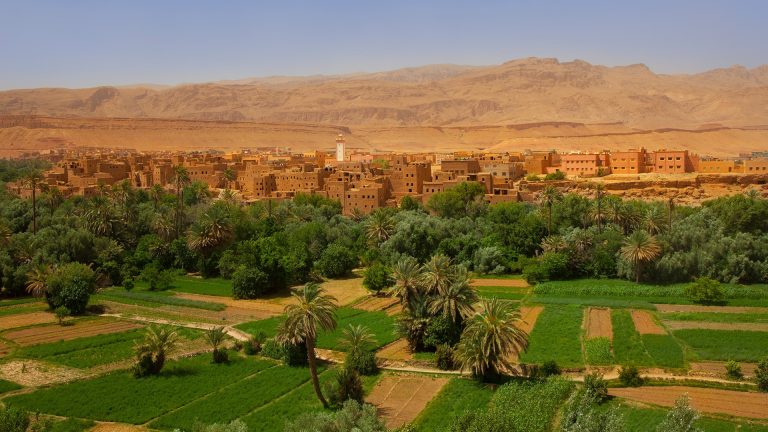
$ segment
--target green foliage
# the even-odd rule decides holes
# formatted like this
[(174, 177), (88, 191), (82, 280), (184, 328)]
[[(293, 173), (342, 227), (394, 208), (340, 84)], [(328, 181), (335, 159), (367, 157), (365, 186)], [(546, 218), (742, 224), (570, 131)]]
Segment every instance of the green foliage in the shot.
[(324, 276), (328, 278), (336, 278), (348, 275), (357, 264), (357, 258), (349, 248), (339, 243), (335, 243), (328, 246), (322, 253), (315, 265), (319, 272)]
[(288, 423), (285, 428), (285, 432), (386, 432), (387, 428), (382, 421), (378, 419), (376, 412), (376, 408), (371, 405), (365, 404), (362, 405), (356, 401), (350, 400), (345, 402), (341, 410), (334, 413), (305, 413), (292, 422)]
[(695, 282), (686, 287), (685, 292), (686, 296), (690, 298), (695, 303), (707, 305), (718, 304), (722, 303), (724, 301), (725, 295), (721, 288), (721, 284), (717, 281), (706, 277), (696, 278)]
[(764, 357), (757, 365), (755, 371), (755, 381), (759, 390), (763, 392), (768, 392), (768, 357)]
[(637, 367), (633, 366), (623, 366), (619, 371), (619, 379), (622, 385), (629, 387), (638, 387), (643, 384), (643, 380), (639, 373)]
[(48, 289), (46, 295), (46, 300), (51, 308), (54, 309), (64, 306), (73, 314), (78, 315), (84, 313), (91, 294), (95, 291), (96, 285), (96, 277), (93, 271), (86, 265), (78, 263), (69, 263), (59, 267), (51, 274), (47, 280)]
[(436, 366), (441, 370), (455, 370), (454, 357), (454, 350), (450, 345), (446, 344), (442, 344), (437, 347), (436, 354)]
[(737, 361), (731, 360), (726, 363), (726, 376), (731, 379), (735, 380), (739, 380), (743, 379), (743, 375), (741, 366)]
[(609, 365), (614, 363), (614, 358), (611, 349), (611, 342), (609, 338), (605, 337), (598, 337), (585, 340), (584, 345), (587, 364), (598, 365)]
[(364, 274), (363, 285), (370, 291), (377, 294), (391, 286), (393, 282), (390, 271), (385, 265), (379, 262), (376, 262), (367, 268)]
[(25, 432), (30, 423), (29, 415), (27, 412), (11, 406), (12, 407), (0, 407), (0, 430), (4, 432)]
[(269, 288), (267, 275), (257, 268), (248, 268), (241, 266), (232, 274), (232, 288), (233, 298), (238, 299), (251, 299), (256, 298), (267, 293)]

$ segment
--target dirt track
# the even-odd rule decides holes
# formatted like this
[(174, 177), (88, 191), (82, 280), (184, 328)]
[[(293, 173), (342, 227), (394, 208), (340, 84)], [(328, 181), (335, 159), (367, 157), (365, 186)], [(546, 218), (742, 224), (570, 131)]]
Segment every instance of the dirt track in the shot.
[(641, 335), (646, 334), (666, 334), (663, 328), (658, 325), (649, 311), (631, 310), (631, 316), (636, 329)]
[(768, 419), (768, 394), (762, 393), (743, 392), (717, 389), (677, 386), (647, 387), (639, 388), (612, 388), (608, 390), (610, 395), (646, 403), (670, 407), (674, 406), (675, 400), (687, 393), (690, 398), (692, 407), (703, 412), (725, 414), (741, 417), (760, 419)]
[(414, 420), (419, 414), (448, 381), (448, 378), (434, 378), (423, 376), (402, 376), (388, 375), (381, 379), (371, 392), (366, 401), (376, 406), (380, 416), (384, 419), (387, 428), (392, 429), (399, 427)]
[(470, 282), (472, 286), (476, 286), (484, 287), (482, 286), (493, 287), (508, 287), (527, 288), (531, 286), (523, 279), (486, 279), (474, 279)]
[(610, 309), (598, 308), (588, 308), (585, 312), (585, 326), (587, 338), (606, 337), (611, 341), (613, 335), (612, 330), (611, 313)]
[(690, 305), (657, 304), (656, 304), (657, 310), (662, 313), (679, 312), (703, 312), (726, 313), (768, 313), (768, 308), (762, 307), (721, 306), (712, 306)]
[(11, 315), (0, 317), (0, 330), (3, 330), (28, 326), (32, 325), (56, 322), (56, 318), (53, 313), (41, 311), (42, 312), (36, 312), (21, 314)]
[(3, 337), (20, 345), (25, 346), (67, 340), (96, 335), (122, 332), (143, 327), (142, 325), (124, 321), (115, 321), (90, 320), (86, 321), (75, 321), (72, 325), (66, 326), (52, 325), (35, 327), (13, 331), (4, 334)]
[(736, 330), (755, 331), (768, 332), (768, 323), (735, 323), (719, 322), (697, 321), (665, 321), (665, 325), (672, 330), (691, 329), (726, 330)]

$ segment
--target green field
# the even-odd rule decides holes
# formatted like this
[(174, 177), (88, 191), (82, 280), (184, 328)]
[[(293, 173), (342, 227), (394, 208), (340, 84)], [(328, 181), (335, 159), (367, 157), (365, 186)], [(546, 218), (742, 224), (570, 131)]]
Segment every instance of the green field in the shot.
[(719, 360), (724, 361), (731, 360), (751, 362), (756, 362), (768, 355), (768, 332), (728, 330), (686, 329), (673, 331), (673, 335), (689, 347), (693, 359), (702, 360)]
[(580, 339), (583, 316), (582, 308), (574, 306), (546, 306), (539, 316), (529, 338), (529, 346), (527, 351), (521, 354), (521, 361), (530, 364), (540, 364), (546, 361), (555, 360), (560, 365), (566, 367), (580, 367), (584, 364), (582, 356)]
[(528, 294), (529, 290), (526, 288), (504, 287), (486, 286), (477, 286), (476, 289), (479, 296), (483, 298), (494, 298), (519, 301), (525, 298)]
[(448, 382), (438, 395), (431, 401), (414, 422), (418, 431), (442, 431), (449, 430), (451, 425), (462, 412), (472, 412), (486, 408), (493, 394), (490, 387), (469, 379), (455, 378)]
[(227, 308), (225, 304), (192, 300), (175, 297), (171, 291), (160, 291), (156, 292), (144, 291), (126, 291), (120, 288), (103, 291), (93, 297), (92, 300), (106, 300), (121, 303), (148, 307), (175, 306), (194, 308), (215, 311), (222, 311)]

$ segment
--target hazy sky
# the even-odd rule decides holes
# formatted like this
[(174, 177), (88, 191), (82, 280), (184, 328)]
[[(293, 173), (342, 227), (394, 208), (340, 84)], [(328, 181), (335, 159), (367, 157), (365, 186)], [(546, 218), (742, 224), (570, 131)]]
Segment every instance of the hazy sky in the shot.
[(402, 67), (438, 63), (485, 65), (527, 56), (556, 57), (562, 60), (582, 59), (593, 63), (611, 65), (644, 63), (659, 73), (697, 72), (737, 64), (753, 67), (768, 62), (768, 0), (604, 0), (537, 1), (365, 0), (343, 1), (330, 0), (218, 1), (174, 0), (0, 0), (0, 89), (50, 86), (81, 87), (109, 84), (154, 83), (171, 84), (274, 75), (306, 75), (388, 70)]

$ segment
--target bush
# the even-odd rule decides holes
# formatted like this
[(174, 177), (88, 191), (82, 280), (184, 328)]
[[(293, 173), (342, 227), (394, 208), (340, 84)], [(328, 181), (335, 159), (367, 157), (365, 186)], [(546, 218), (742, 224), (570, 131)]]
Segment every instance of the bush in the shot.
[(11, 407), (0, 407), (0, 431), (5, 432), (25, 432), (29, 426), (30, 422), (28, 413), (24, 411)]
[(638, 387), (643, 384), (643, 380), (639, 373), (637, 367), (633, 366), (623, 367), (619, 370), (619, 379), (621, 383), (625, 386), (630, 387)]
[(726, 377), (736, 380), (741, 380), (743, 377), (742, 369), (739, 363), (733, 360), (726, 362)]
[(73, 314), (78, 315), (84, 313), (91, 294), (95, 291), (96, 285), (96, 278), (94, 272), (86, 265), (79, 263), (69, 263), (61, 266), (49, 276), (47, 282), (48, 288), (46, 299), (51, 309), (55, 310), (63, 305)]
[(447, 344), (439, 345), (436, 352), (436, 364), (439, 369), (444, 370), (455, 370), (454, 357), (454, 350), (451, 346)]
[(347, 367), (354, 370), (361, 375), (369, 376), (378, 373), (378, 367), (376, 363), (375, 354), (373, 351), (362, 351), (348, 354), (345, 363)]
[(755, 380), (758, 386), (758, 390), (764, 392), (768, 392), (768, 356), (758, 363), (755, 372)]
[(391, 286), (392, 282), (389, 269), (383, 264), (379, 262), (376, 262), (369, 267), (365, 272), (363, 281), (363, 285), (369, 290), (378, 295), (383, 290)]
[(586, 392), (593, 396), (598, 403), (602, 402), (608, 398), (607, 382), (604, 380), (602, 375), (596, 372), (589, 374), (585, 375), (584, 380), (584, 385)]
[(268, 278), (266, 274), (257, 268), (248, 268), (244, 266), (240, 266), (232, 275), (233, 297), (236, 299), (253, 299), (268, 292), (269, 288)]
[(720, 283), (720, 282), (706, 277), (696, 278), (694, 283), (685, 288), (685, 294), (695, 303), (709, 305), (723, 303), (725, 296)]
[(339, 370), (335, 376), (335, 380), (328, 382), (324, 387), (325, 392), (329, 399), (329, 402), (333, 405), (341, 405), (349, 399), (362, 403), (364, 395), (363, 390), (362, 381), (359, 374), (351, 368), (346, 367)]
[(59, 325), (63, 325), (64, 323), (64, 319), (71, 314), (70, 310), (65, 306), (58, 306), (54, 311), (54, 313), (58, 321)]
[(149, 284), (149, 290), (154, 291), (163, 291), (171, 288), (174, 280), (174, 272), (170, 270), (160, 270), (156, 265), (152, 264), (144, 268), (140, 276), (141, 279)]
[(322, 253), (319, 260), (316, 263), (316, 268), (324, 277), (331, 278), (336, 278), (344, 276), (350, 273), (353, 268), (357, 265), (357, 256), (347, 247), (337, 243), (333, 243), (326, 248)]

